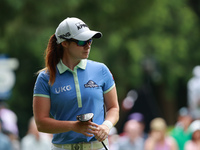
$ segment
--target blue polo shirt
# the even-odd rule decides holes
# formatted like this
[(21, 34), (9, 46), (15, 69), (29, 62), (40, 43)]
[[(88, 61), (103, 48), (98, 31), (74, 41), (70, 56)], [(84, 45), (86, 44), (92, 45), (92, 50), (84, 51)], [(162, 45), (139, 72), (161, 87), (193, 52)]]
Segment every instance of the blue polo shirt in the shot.
[[(48, 72), (42, 71), (38, 76), (35, 85), (34, 92), (34, 96), (37, 96), (50, 98), (51, 103), (50, 114), (57, 120), (75, 121), (77, 115), (88, 113), (94, 113), (93, 121), (97, 124), (102, 124), (104, 120), (104, 99), (103, 95), (111, 90), (115, 85), (112, 75), (108, 68), (102, 63), (97, 62), (85, 59), (80, 61), (80, 63), (75, 67), (73, 71), (66, 66), (60, 61), (57, 65), (57, 69), (55, 81), (53, 85), (49, 85), (49, 76)], [(55, 144), (63, 144), (83, 142), (87, 142), (97, 140), (93, 137), (88, 137), (82, 134), (71, 131), (63, 133), (54, 134), (52, 142)]]

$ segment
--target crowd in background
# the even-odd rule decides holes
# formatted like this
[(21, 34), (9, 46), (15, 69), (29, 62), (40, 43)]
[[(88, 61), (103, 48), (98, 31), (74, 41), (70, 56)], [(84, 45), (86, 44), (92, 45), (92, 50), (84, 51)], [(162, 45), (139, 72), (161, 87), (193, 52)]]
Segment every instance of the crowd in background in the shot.
[(53, 135), (49, 134), (38, 132), (35, 121), (33, 117), (31, 117), (27, 126), (28, 126), (28, 129), (26, 135), (20, 139), (19, 136), (17, 124), (17, 117), (14, 112), (6, 107), (6, 103), (2, 102), (0, 104), (0, 150), (50, 150), (51, 148), (51, 142), (52, 136)]
[(190, 114), (187, 108), (185, 106), (179, 110), (179, 115), (178, 115), (176, 124), (170, 128), (164, 119), (159, 117), (152, 119), (150, 123), (150, 131), (146, 134), (144, 130), (145, 124), (145, 119), (143, 114), (137, 112), (133, 113), (129, 116), (127, 121), (124, 126), (123, 133), (118, 134), (116, 128), (112, 129), (109, 136), (110, 146), (110, 150), (200, 150), (200, 118), (194, 119)]

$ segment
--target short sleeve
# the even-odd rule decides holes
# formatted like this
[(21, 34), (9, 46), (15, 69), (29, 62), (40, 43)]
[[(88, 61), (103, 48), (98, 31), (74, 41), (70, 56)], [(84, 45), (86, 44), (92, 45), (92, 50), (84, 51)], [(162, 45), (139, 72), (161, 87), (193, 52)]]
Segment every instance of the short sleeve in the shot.
[(106, 65), (103, 65), (103, 69), (102, 69), (104, 81), (103, 92), (104, 94), (109, 92), (115, 85), (115, 82), (112, 74)]
[(50, 86), (48, 82), (49, 81), (49, 77), (47, 73), (43, 72), (39, 72), (41, 73), (39, 74), (35, 83), (33, 96), (38, 96), (50, 98)]

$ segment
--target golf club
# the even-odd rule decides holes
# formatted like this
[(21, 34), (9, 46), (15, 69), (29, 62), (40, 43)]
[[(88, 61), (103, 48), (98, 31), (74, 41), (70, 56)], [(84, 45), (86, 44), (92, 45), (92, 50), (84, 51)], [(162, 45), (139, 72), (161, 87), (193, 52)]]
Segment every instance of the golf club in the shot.
[[(78, 120), (82, 122), (86, 122), (91, 120), (92, 121), (94, 114), (92, 113), (88, 113), (86, 114), (82, 114), (77, 116), (77, 120)], [(105, 142), (101, 142), (105, 149), (108, 150), (105, 144), (103, 143)]]

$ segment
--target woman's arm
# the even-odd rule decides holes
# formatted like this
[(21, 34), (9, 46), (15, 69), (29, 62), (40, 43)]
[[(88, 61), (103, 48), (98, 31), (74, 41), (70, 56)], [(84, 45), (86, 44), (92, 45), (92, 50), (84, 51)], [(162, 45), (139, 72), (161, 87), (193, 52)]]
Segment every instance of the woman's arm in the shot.
[(90, 137), (94, 136), (91, 134), (96, 134), (98, 130), (98, 125), (92, 122), (88, 122), (72, 121), (62, 121), (56, 120), (52, 118), (49, 116), (50, 110), (50, 99), (48, 98), (35, 96), (33, 99), (33, 110), (34, 116), (38, 130), (38, 131), (48, 133), (60, 133), (64, 132), (73, 131), (84, 134), (85, 135)]
[(106, 110), (106, 115), (105, 120), (108, 120), (114, 125), (118, 122), (119, 118), (119, 107), (117, 93), (116, 88), (115, 86), (112, 90), (105, 94), (104, 95)]
[[(118, 122), (119, 118), (119, 107), (117, 94), (116, 87), (115, 87), (113, 88), (112, 89), (112, 90), (105, 94), (104, 95), (105, 104), (106, 110), (106, 115), (105, 120), (108, 120), (109, 121), (114, 125)], [(103, 124), (101, 125), (99, 125), (99, 130), (98, 134), (95, 135), (95, 136), (98, 141), (102, 141), (106, 139), (109, 133), (110, 129), (107, 125)]]

